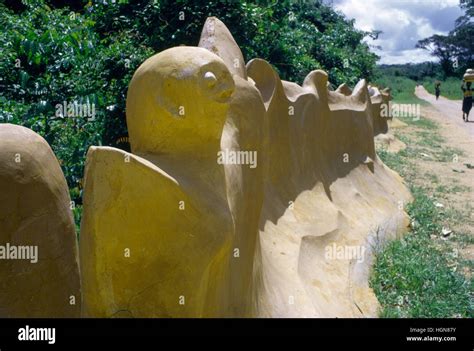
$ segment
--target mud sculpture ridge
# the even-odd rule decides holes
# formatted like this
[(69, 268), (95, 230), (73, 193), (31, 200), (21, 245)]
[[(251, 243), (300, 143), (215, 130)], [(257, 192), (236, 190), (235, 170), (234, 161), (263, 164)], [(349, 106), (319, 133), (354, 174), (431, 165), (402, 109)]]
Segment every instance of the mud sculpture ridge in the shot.
[[(80, 239), (80, 250), (84, 316), (187, 317), (255, 316), (262, 317), (345, 317), (376, 316), (378, 303), (367, 282), (374, 250), (383, 241), (403, 233), (409, 222), (402, 205), (411, 199), (401, 178), (382, 163), (375, 153), (374, 135), (386, 132), (386, 122), (380, 117), (380, 104), (389, 99), (388, 92), (381, 92), (361, 80), (352, 92), (346, 85), (330, 92), (327, 74), (322, 71), (310, 72), (301, 86), (281, 79), (269, 63), (257, 58), (245, 65), (240, 50), (225, 25), (216, 18), (209, 18), (204, 25), (199, 47), (179, 47), (168, 49), (146, 60), (131, 79), (127, 99), (127, 119), (132, 153), (108, 147), (92, 147), (88, 153), (85, 175), (84, 208)], [(223, 152), (247, 156), (252, 155), (255, 167), (237, 162), (218, 162)]]

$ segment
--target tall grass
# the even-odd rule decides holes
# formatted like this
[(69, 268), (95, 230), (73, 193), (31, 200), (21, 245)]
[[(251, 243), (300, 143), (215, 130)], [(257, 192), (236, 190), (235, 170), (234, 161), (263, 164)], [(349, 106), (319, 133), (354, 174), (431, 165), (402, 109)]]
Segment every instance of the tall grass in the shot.
[(416, 82), (408, 78), (403, 76), (387, 75), (382, 75), (375, 80), (374, 84), (381, 88), (389, 87), (391, 90), (391, 94), (393, 98), (394, 102), (401, 103), (414, 103), (425, 104), (425, 102), (415, 96), (414, 91), (415, 93)]
[[(462, 91), (460, 88), (462, 82), (458, 78), (450, 77), (445, 80), (441, 81), (440, 91), (441, 95), (449, 99), (456, 100), (461, 100), (463, 95), (462, 96)], [(436, 79), (425, 78), (421, 83), (426, 89), (426, 90), (432, 94), (435, 94), (435, 88), (434, 86)]]

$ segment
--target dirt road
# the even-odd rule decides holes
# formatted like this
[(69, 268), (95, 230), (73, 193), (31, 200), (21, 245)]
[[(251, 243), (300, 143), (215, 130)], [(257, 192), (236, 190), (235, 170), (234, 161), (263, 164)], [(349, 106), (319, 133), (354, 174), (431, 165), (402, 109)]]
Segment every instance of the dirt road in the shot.
[[(474, 115), (474, 110), (471, 110), (470, 117), (470, 121), (467, 123), (462, 120), (462, 114), (461, 110), (462, 102), (461, 100), (450, 100), (442, 96), (439, 97), (439, 100), (436, 100), (435, 96), (429, 93), (424, 87), (420, 85), (415, 88), (415, 95), (419, 98), (428, 102), (445, 117), (446, 121), (444, 122), (448, 124), (453, 124), (462, 129), (472, 138), (474, 138)], [(474, 139), (471, 139), (472, 143)]]
[[(402, 132), (405, 136), (410, 137), (410, 147), (422, 145), (422, 149), (416, 151), (419, 155), (422, 151), (425, 156), (418, 158), (414, 164), (416, 176), (414, 182), (421, 186), (432, 187), (432, 195), (445, 205), (446, 211), (456, 213), (446, 220), (446, 226), (455, 231), (458, 235), (463, 234), (467, 239), (460, 240), (459, 251), (464, 258), (470, 261), (474, 260), (474, 170), (474, 121), (474, 110), (470, 111), (472, 122), (467, 123), (462, 120), (461, 109), (461, 101), (454, 101), (441, 97), (436, 101), (435, 96), (428, 93), (423, 86), (418, 86), (415, 91), (415, 95), (431, 104), (422, 107), (422, 117), (435, 122), (438, 127), (435, 131), (430, 132), (425, 129), (416, 130), (413, 126), (409, 126)], [(446, 159), (441, 162), (432, 156), (440, 152), (444, 153)], [(438, 140), (440, 137), (440, 143), (437, 147), (431, 141)], [(472, 270), (469, 275), (473, 274)]]

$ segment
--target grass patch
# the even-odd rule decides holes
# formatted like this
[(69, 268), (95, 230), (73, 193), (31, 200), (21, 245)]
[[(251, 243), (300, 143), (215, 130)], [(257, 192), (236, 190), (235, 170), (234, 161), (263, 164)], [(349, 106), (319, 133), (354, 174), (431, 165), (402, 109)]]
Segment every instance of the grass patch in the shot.
[[(419, 174), (416, 168), (417, 159), (421, 158), (420, 152), (426, 152), (439, 162), (451, 161), (454, 154), (462, 155), (461, 151), (446, 147), (437, 132), (438, 126), (431, 121), (423, 118), (417, 121), (411, 120), (407, 122), (416, 126), (414, 135), (406, 134), (398, 136), (408, 147), (396, 154), (381, 150), (376, 151), (385, 164), (399, 173), (410, 186), (414, 199), (407, 207), (407, 211), (412, 221), (412, 229), (401, 239), (392, 241), (377, 254), (370, 283), (381, 305), (380, 316), (394, 318), (406, 317), (413, 318), (419, 317), (424, 318), (474, 317), (474, 311), (472, 295), (473, 287), (472, 275), (466, 275), (465, 272), (472, 272), (474, 264), (458, 255), (454, 241), (464, 246), (471, 244), (474, 239), (467, 234), (457, 233), (447, 241), (442, 236), (442, 228), (450, 223), (469, 220), (470, 208), (466, 208), (466, 213), (452, 209), (435, 207), (436, 198), (447, 192), (461, 192), (471, 190), (459, 185), (443, 185), (435, 174), (427, 175), (427, 182), (420, 187), (413, 185)], [(417, 142), (411, 138), (417, 138)]]
[[(471, 235), (464, 233), (458, 233), (455, 238), (456, 242), (460, 243), (461, 248), (462, 247), (465, 247), (469, 245), (474, 245), (474, 237)], [(474, 267), (474, 261), (467, 261), (465, 262), (468, 267)]]
[[(404, 142), (407, 146), (407, 149), (397, 155), (392, 156), (396, 158), (399, 156), (414, 159), (427, 157), (421, 154), (427, 154), (433, 161), (444, 162), (454, 162), (457, 157), (464, 156), (464, 152), (462, 150), (444, 145), (444, 139), (439, 134), (437, 124), (426, 118), (422, 117), (418, 119), (414, 119), (408, 118), (403, 120), (409, 125), (416, 127), (415, 134), (417, 138), (413, 139), (399, 131), (395, 133), (397, 138)], [(391, 156), (385, 155), (386, 158)]]
[(450, 193), (460, 193), (469, 192), (473, 190), (468, 186), (456, 185), (449, 187), (451, 186), (443, 185), (438, 185), (435, 190), (436, 192), (441, 194)]
[(383, 251), (378, 254), (371, 281), (371, 285), (382, 306), (381, 317), (426, 317), (437, 318), (460, 317), (474, 317), (471, 300), (470, 293), (472, 286), (463, 275), (457, 272), (458, 262), (449, 259), (457, 256), (450, 251), (448, 244), (442, 244), (432, 236), (440, 235), (442, 216), (422, 188), (413, 188), (414, 201), (408, 206), (407, 210), (414, 223), (412, 230), (400, 240), (394, 241), (387, 245)]
[(390, 87), (394, 103), (414, 104), (418, 104), (427, 105), (428, 103), (418, 98), (414, 94), (415, 89), (416, 85), (416, 82), (404, 76), (399, 76), (385, 75), (377, 78), (374, 84), (382, 88)]
[(383, 149), (377, 150), (378, 155), (387, 166), (398, 173), (403, 177), (404, 177), (405, 171), (406, 166), (405, 157), (400, 157), (400, 154), (406, 154), (407, 150), (407, 149), (402, 150), (397, 154), (389, 152)]
[(419, 128), (422, 128), (426, 130), (437, 130), (438, 126), (432, 121), (428, 119), (422, 117), (418, 119), (407, 118), (409, 119), (404, 120), (405, 123), (415, 126)]

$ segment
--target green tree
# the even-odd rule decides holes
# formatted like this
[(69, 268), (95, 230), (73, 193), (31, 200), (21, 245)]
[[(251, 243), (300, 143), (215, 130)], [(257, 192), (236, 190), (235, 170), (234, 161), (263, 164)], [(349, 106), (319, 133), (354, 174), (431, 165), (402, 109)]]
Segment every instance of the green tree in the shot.
[(456, 75), (462, 75), (466, 68), (474, 67), (474, 20), (474, 0), (460, 0), (460, 6), (465, 12), (462, 16), (457, 19), (455, 23), (455, 28), (447, 35), (434, 35), (419, 41), (415, 47), (422, 48), (430, 51), (432, 55), (438, 58), (445, 76)]

